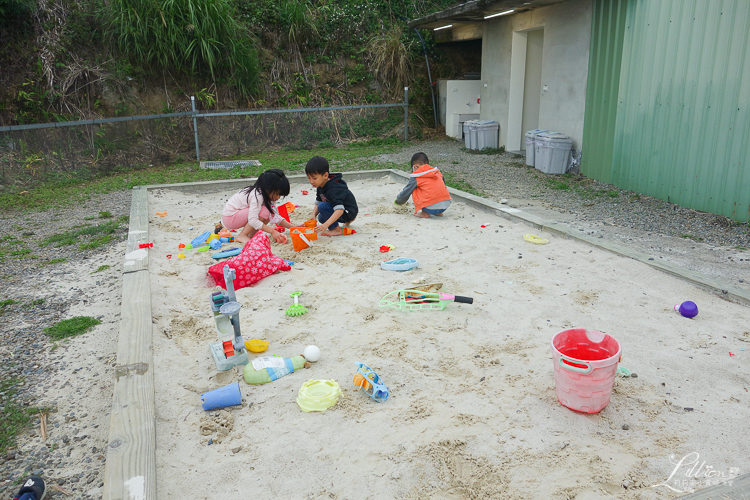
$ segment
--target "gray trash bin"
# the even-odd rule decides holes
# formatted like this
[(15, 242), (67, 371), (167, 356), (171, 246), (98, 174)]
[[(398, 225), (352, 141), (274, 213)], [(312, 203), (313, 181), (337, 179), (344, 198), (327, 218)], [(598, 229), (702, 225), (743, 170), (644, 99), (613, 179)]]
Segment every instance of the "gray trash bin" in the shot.
[(489, 120), (479, 120), (475, 122), (474, 127), (476, 138), (475, 148), (472, 149), (482, 150), (486, 148), (490, 148), (497, 149), (498, 145), (498, 135), (499, 125), (497, 122)]
[(465, 146), (466, 149), (476, 149), (476, 139), (477, 141), (476, 133), (476, 120), (470, 120), (463, 123), (463, 127)]
[(540, 134), (549, 132), (548, 130), (542, 129), (533, 129), (535, 130), (530, 130), (525, 133), (526, 157), (526, 166), (535, 166), (535, 142), (536, 136)]
[(570, 161), (572, 145), (572, 140), (569, 136), (555, 132), (548, 132), (537, 135), (535, 139), (535, 167), (544, 173), (551, 174), (565, 174)]

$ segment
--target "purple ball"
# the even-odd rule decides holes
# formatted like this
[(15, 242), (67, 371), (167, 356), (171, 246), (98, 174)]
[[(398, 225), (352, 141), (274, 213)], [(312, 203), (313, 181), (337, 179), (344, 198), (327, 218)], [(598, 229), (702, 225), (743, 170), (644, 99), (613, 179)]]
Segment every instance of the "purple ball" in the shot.
[(690, 301), (685, 301), (680, 305), (678, 310), (682, 316), (688, 318), (692, 318), (698, 315), (698, 307), (694, 302)]

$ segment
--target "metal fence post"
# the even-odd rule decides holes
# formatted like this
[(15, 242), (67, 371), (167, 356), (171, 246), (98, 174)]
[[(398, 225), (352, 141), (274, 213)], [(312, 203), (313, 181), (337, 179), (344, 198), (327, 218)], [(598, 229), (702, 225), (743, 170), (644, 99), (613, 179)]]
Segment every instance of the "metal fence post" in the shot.
[(191, 96), (191, 100), (193, 116), (193, 121), (195, 141), (196, 155), (196, 160), (200, 163), (199, 150), (198, 130), (197, 127), (197, 120), (195, 116), (196, 113), (195, 98), (194, 96)]
[(408, 92), (409, 88), (405, 86), (404, 91), (404, 137), (405, 141), (408, 141)]

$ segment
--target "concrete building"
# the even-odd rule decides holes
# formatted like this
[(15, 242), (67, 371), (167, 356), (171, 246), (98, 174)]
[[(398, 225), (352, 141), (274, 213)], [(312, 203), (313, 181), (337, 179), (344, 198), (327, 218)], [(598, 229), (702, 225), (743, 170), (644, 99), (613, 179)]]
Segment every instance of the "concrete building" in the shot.
[(435, 41), (456, 43), (481, 39), (480, 119), (499, 122), (499, 145), (513, 152), (525, 149), (525, 131), (541, 128), (571, 136), (574, 149), (582, 151), (580, 172), (586, 176), (635, 192), (694, 209), (720, 214), (738, 221), (750, 222), (750, 69), (750, 0), (508, 0), (476, 0), (412, 21), (409, 26), (434, 30)]
[[(581, 149), (583, 134), (591, 26), (592, 0), (576, 0), (562, 1), (540, 0), (528, 2), (471, 2), (413, 21), (409, 26), (426, 29), (433, 29), (437, 42), (451, 42), (482, 38), (482, 51), (479, 119), (496, 121), (500, 125), (498, 144), (512, 151), (525, 150), (524, 131), (540, 128), (557, 131), (572, 137), (574, 149)], [(450, 135), (455, 136), (449, 129), (450, 117), (446, 117), (446, 128)]]

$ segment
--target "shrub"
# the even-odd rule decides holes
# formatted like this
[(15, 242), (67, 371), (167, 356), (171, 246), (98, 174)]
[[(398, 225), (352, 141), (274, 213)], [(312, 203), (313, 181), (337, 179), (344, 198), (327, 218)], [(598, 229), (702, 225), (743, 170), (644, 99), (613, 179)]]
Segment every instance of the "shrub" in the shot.
[(186, 0), (178, 2), (174, 0), (111, 0), (105, 10), (107, 20), (107, 36), (119, 51), (137, 63), (164, 70), (176, 68), (196, 75), (205, 68), (214, 80), (219, 76), (232, 77), (240, 93), (247, 95), (254, 89), (258, 71), (257, 56), (254, 49), (254, 44), (233, 17), (228, 0)]

